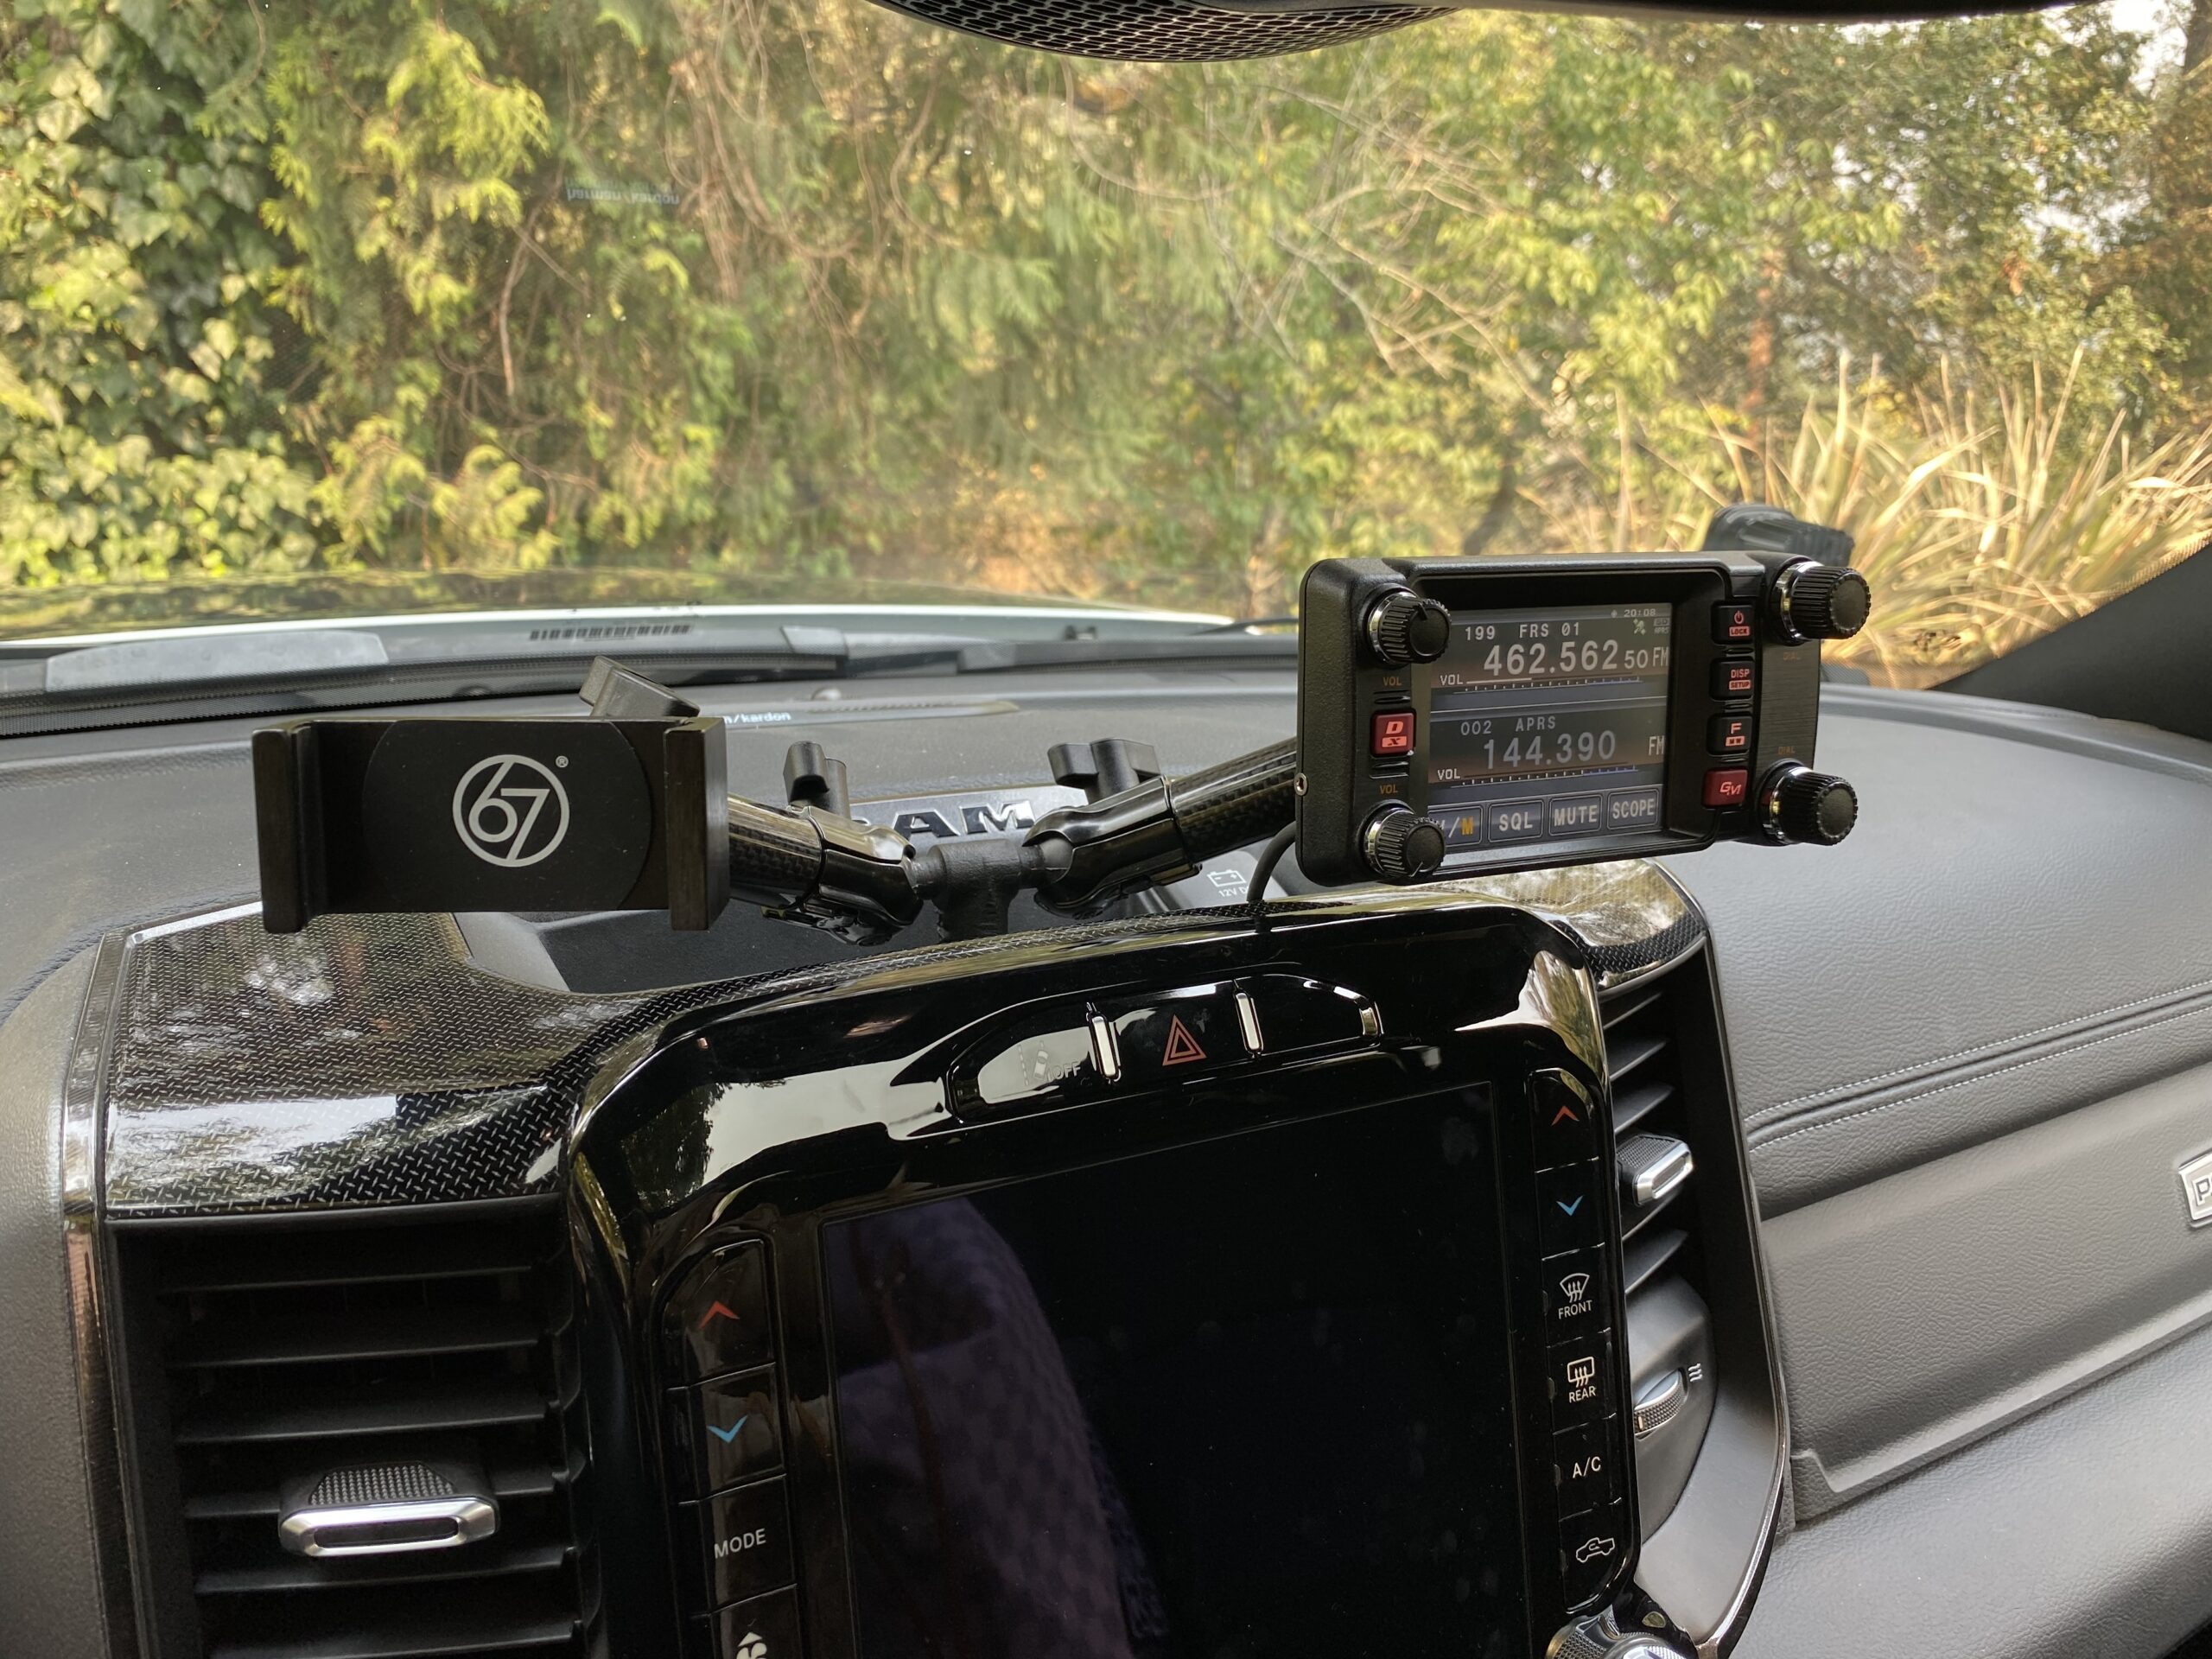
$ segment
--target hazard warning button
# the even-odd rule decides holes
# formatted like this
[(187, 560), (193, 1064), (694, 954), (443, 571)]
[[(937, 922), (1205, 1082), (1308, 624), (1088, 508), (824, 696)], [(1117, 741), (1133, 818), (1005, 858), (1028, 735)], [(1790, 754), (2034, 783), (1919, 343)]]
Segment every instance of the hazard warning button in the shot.
[(1125, 1084), (1179, 1080), (1224, 1065), (1241, 1063), (1253, 1056), (1233, 986), (1215, 983), (1124, 1001), (1101, 1002), (1099, 1011), (1112, 1033)]

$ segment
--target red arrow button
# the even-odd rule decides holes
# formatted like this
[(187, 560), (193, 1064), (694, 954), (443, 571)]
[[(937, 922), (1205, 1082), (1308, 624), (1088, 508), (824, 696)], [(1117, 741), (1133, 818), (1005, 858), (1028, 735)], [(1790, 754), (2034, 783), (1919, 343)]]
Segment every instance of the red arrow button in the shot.
[(702, 1329), (717, 1316), (734, 1320), (739, 1317), (720, 1300), (714, 1301), (698, 1322), (698, 1328)]

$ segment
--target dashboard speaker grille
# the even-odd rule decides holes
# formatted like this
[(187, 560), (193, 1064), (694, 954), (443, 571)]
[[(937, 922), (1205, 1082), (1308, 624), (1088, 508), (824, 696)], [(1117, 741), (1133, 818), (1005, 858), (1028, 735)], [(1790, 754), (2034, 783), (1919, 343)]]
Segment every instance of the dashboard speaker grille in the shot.
[[(159, 1659), (463, 1659), (467, 1656), (582, 1654), (593, 1624), (585, 1430), (558, 1211), (536, 1204), (449, 1220), (423, 1211), (396, 1222), (308, 1224), (271, 1217), (215, 1224), (118, 1225), (113, 1234), (121, 1300), (128, 1439), (137, 1478), (137, 1559)], [(277, 1527), (283, 1492), (349, 1469), (447, 1457), (480, 1464), (499, 1513), (493, 1535), (455, 1548), (329, 1560), (285, 1550)]]

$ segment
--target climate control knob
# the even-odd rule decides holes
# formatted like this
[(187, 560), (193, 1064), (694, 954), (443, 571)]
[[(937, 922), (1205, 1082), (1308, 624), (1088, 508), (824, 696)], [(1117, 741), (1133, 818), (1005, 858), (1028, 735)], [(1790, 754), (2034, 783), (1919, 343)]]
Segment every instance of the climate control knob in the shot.
[(1373, 602), (1366, 613), (1364, 631), (1371, 652), (1382, 663), (1391, 667), (1433, 661), (1444, 654), (1450, 639), (1450, 612), (1441, 604), (1402, 588), (1392, 590)]
[(1768, 836), (1777, 842), (1834, 845), (1849, 836), (1858, 815), (1858, 800), (1853, 786), (1840, 778), (1819, 772), (1796, 763), (1786, 763), (1772, 770), (1762, 783), (1758, 800), (1758, 819)]
[(1786, 567), (1776, 579), (1772, 591), (1773, 621), (1786, 640), (1794, 643), (1816, 639), (1844, 639), (1858, 634), (1871, 613), (1872, 594), (1866, 578), (1853, 569), (1801, 560)]
[(1440, 868), (1446, 851), (1443, 834), (1436, 826), (1401, 804), (1386, 806), (1369, 820), (1362, 840), (1368, 865), (1380, 879), (1396, 884), (1427, 880)]

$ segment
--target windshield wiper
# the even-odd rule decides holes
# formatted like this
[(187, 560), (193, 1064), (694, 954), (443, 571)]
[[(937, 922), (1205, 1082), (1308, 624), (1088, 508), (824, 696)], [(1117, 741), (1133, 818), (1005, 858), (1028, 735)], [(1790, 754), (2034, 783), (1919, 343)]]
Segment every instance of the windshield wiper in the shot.
[(687, 685), (982, 673), (1016, 669), (1225, 661), (1287, 662), (1294, 658), (1295, 639), (1193, 628), (1126, 634), (1109, 631), (1128, 624), (1111, 615), (1068, 625), (1062, 639), (1007, 639), (1001, 619), (979, 614), (975, 631), (863, 630), (728, 615), (696, 614), (378, 619), (375, 624), (319, 628), (215, 626), (109, 639), (0, 644), (0, 735), (156, 721), (321, 711), (386, 704), (567, 691), (593, 657), (608, 653), (644, 664), (663, 683)]
[(1243, 634), (1210, 629), (1165, 639), (993, 641), (964, 646), (957, 655), (957, 668), (963, 672), (1072, 665), (1114, 666), (1150, 663), (1205, 662), (1295, 662), (1298, 645), (1294, 636)]

